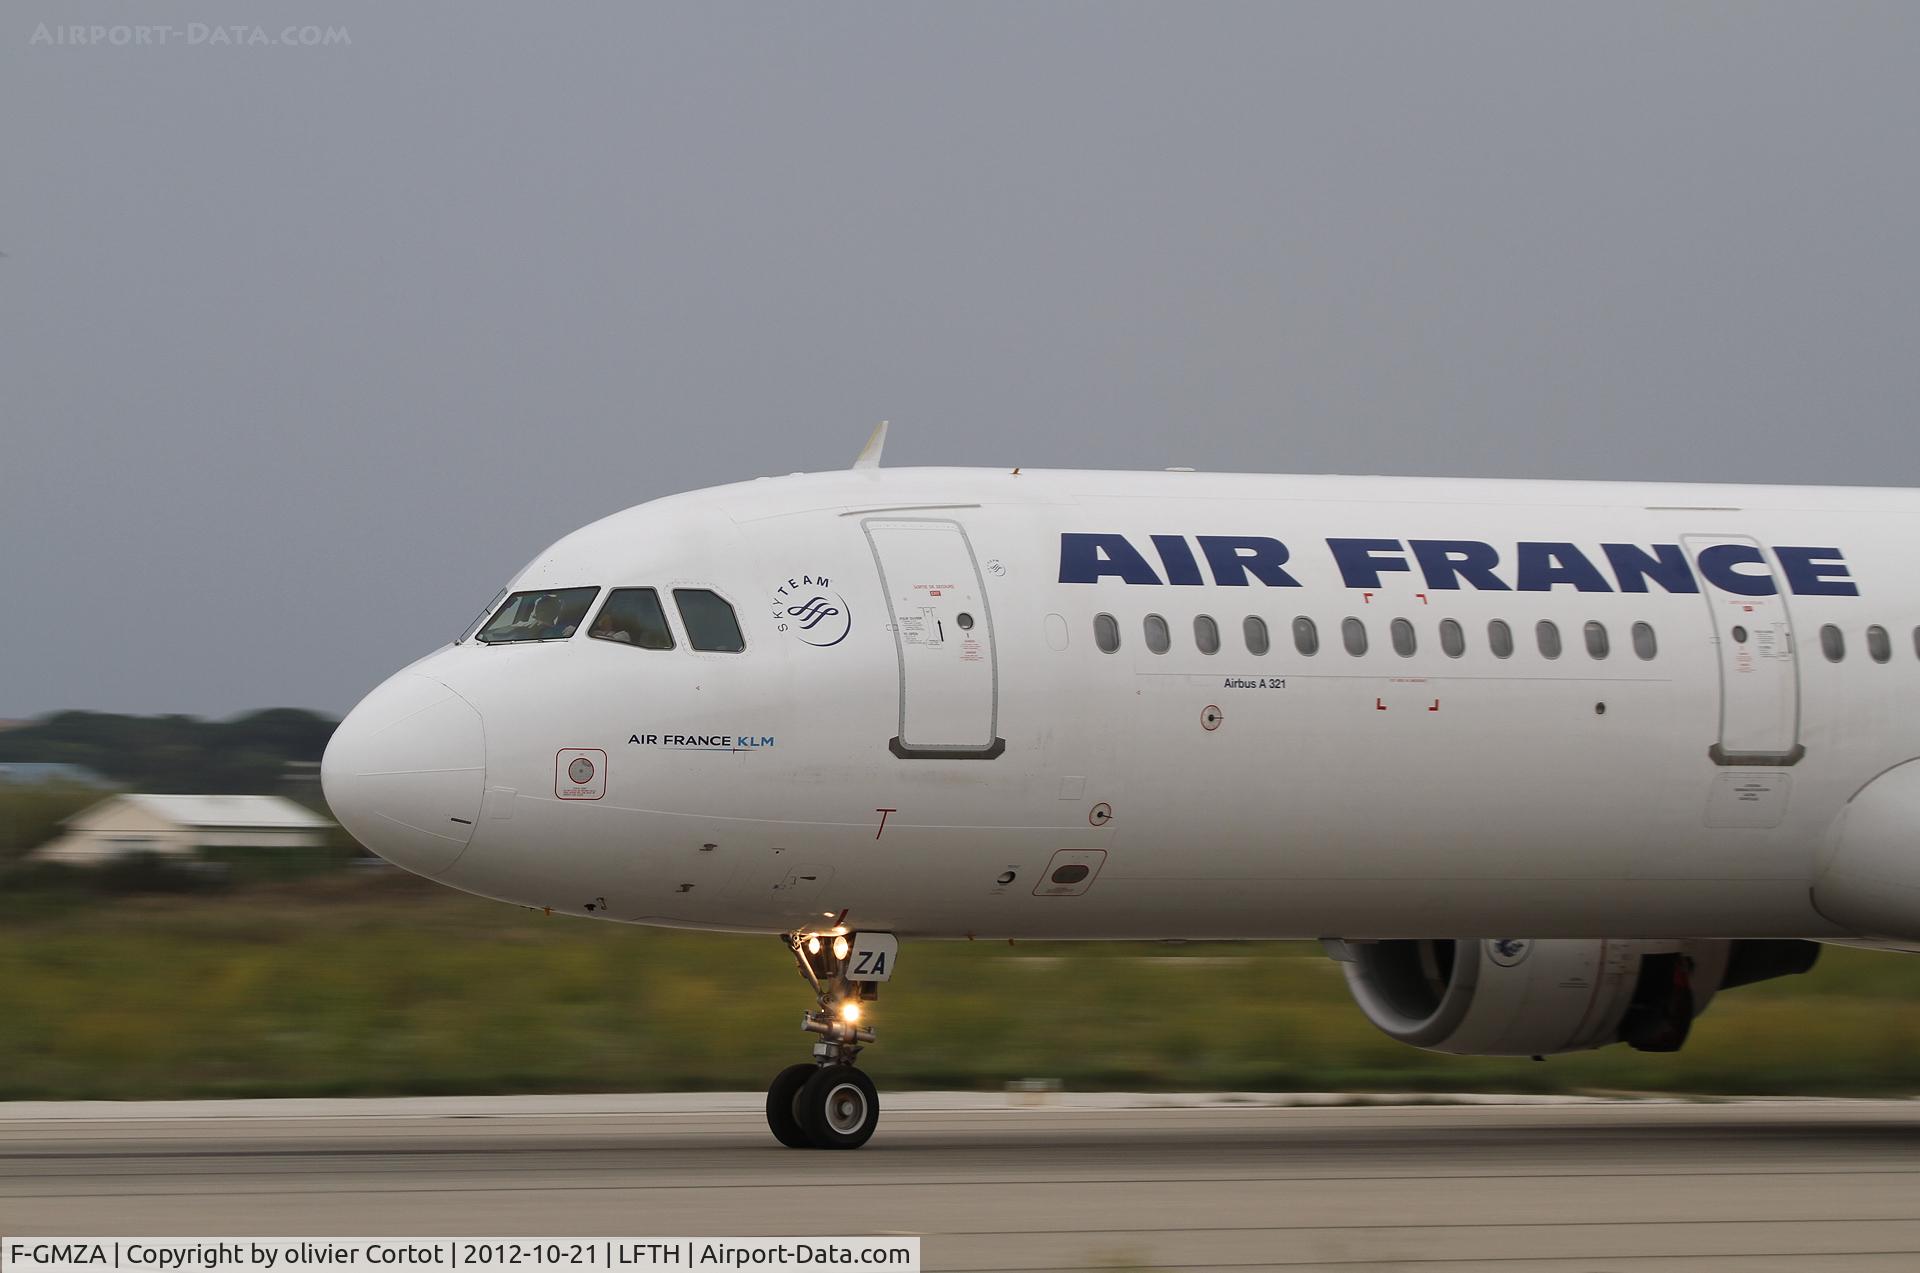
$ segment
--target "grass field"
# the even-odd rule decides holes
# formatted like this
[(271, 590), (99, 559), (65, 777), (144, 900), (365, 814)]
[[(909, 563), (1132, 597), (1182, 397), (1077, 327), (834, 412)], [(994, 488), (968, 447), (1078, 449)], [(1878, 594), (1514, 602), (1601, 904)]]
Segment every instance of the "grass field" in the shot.
[[(547, 917), (393, 875), (337, 875), (200, 897), (9, 897), (0, 920), (0, 1098), (137, 1098), (319, 1094), (421, 1094), (760, 1088), (777, 1069), (808, 1054), (798, 1021), (811, 999), (776, 939), (674, 933)], [(1310, 944), (1159, 945), (910, 944), (873, 1017), (881, 1039), (862, 1059), (883, 1087), (995, 1087), (1017, 1078), (1058, 1077), (1070, 1089), (1459, 1090), (1877, 1094), (1920, 1092), (1920, 959), (1829, 948), (1814, 974), (1742, 989), (1717, 999), (1682, 1054), (1653, 1057), (1620, 1048), (1539, 1062), (1448, 1058), (1403, 1047), (1374, 1032), (1347, 998), (1339, 968)]]

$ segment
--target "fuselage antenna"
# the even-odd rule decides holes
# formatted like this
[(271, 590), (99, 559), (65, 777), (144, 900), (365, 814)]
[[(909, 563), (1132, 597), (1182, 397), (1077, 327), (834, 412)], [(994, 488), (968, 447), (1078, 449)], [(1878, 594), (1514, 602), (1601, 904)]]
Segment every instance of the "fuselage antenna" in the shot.
[(852, 470), (876, 469), (881, 466), (881, 459), (888, 432), (888, 421), (882, 421), (875, 429), (851, 466)]

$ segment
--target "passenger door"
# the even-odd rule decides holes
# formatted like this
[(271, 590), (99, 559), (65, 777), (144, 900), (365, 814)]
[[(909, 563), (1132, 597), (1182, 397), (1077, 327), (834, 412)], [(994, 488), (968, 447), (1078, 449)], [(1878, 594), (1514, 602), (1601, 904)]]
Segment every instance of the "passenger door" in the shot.
[(1745, 566), (1738, 575), (1757, 581), (1771, 578), (1772, 592), (1759, 595), (1725, 589), (1713, 583), (1704, 567), (1698, 572), (1709, 609), (1718, 653), (1721, 693), (1720, 737), (1709, 752), (1716, 763), (1726, 765), (1790, 765), (1805, 753), (1799, 742), (1799, 678), (1795, 642), (1779, 575), (1758, 542), (1743, 536), (1687, 536), (1684, 541), (1689, 554), (1698, 563), (1703, 553), (1721, 549)]
[(997, 734), (997, 669), (992, 616), (983, 580), (963, 526), (953, 520), (930, 518), (866, 519), (863, 526), (873, 551), (890, 614), (898, 660), (900, 706), (897, 735), (889, 741), (893, 753), (904, 758), (989, 759), (1004, 751), (1004, 741)]

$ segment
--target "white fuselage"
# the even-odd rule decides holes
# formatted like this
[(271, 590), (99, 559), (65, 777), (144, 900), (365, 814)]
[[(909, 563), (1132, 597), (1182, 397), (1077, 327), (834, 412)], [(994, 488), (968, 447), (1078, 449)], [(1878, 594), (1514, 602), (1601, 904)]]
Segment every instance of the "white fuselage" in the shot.
[[(870, 470), (762, 480), (660, 500), (589, 525), (540, 554), (510, 590), (652, 587), (667, 602), (672, 650), (592, 638), (447, 646), (393, 678), (341, 725), (324, 770), (335, 814), (373, 850), (453, 886), (529, 906), (644, 924), (776, 932), (847, 926), (921, 937), (1175, 938), (1474, 935), (1839, 938), (1862, 935), (1822, 914), (1810, 895), (1836, 817), (1865, 783), (1920, 754), (1919, 493), (1909, 491), (1151, 473)], [(745, 650), (697, 652), (671, 599), (674, 588), (710, 590), (733, 604)], [(1165, 620), (1166, 652), (1149, 648), (1150, 615)], [(1364, 627), (1365, 653), (1348, 652), (1350, 618)], [(1837, 661), (1822, 648), (1828, 624), (1846, 644)], [(1561, 652), (1543, 654), (1540, 624), (1553, 624)], [(1511, 632), (1511, 654), (1495, 651), (1494, 622)], [(1109, 615), (1118, 650), (1099, 648)]]

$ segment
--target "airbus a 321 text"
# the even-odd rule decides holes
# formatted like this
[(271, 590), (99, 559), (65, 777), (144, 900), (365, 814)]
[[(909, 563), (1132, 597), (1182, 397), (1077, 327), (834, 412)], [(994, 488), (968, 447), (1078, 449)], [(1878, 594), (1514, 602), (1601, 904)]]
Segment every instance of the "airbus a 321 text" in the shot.
[(855, 1148), (874, 1133), (880, 1102), (857, 1061), (905, 941), (945, 939), (1322, 939), (1373, 1024), (1412, 1046), (1471, 1055), (1542, 1055), (1610, 1045), (1675, 1050), (1716, 992), (1809, 968), (1824, 941), (1920, 949), (1920, 491), (1078, 471), (882, 469), (878, 436), (852, 470), (753, 481), (661, 499), (594, 522), (539, 553), (465, 635), (379, 685), (338, 727), (322, 766), (328, 803), (361, 844), (407, 869), (465, 891), (554, 912), (638, 924), (780, 935), (810, 986), (812, 1057), (773, 1079), (766, 1108), (773, 1135), (792, 1147)]

